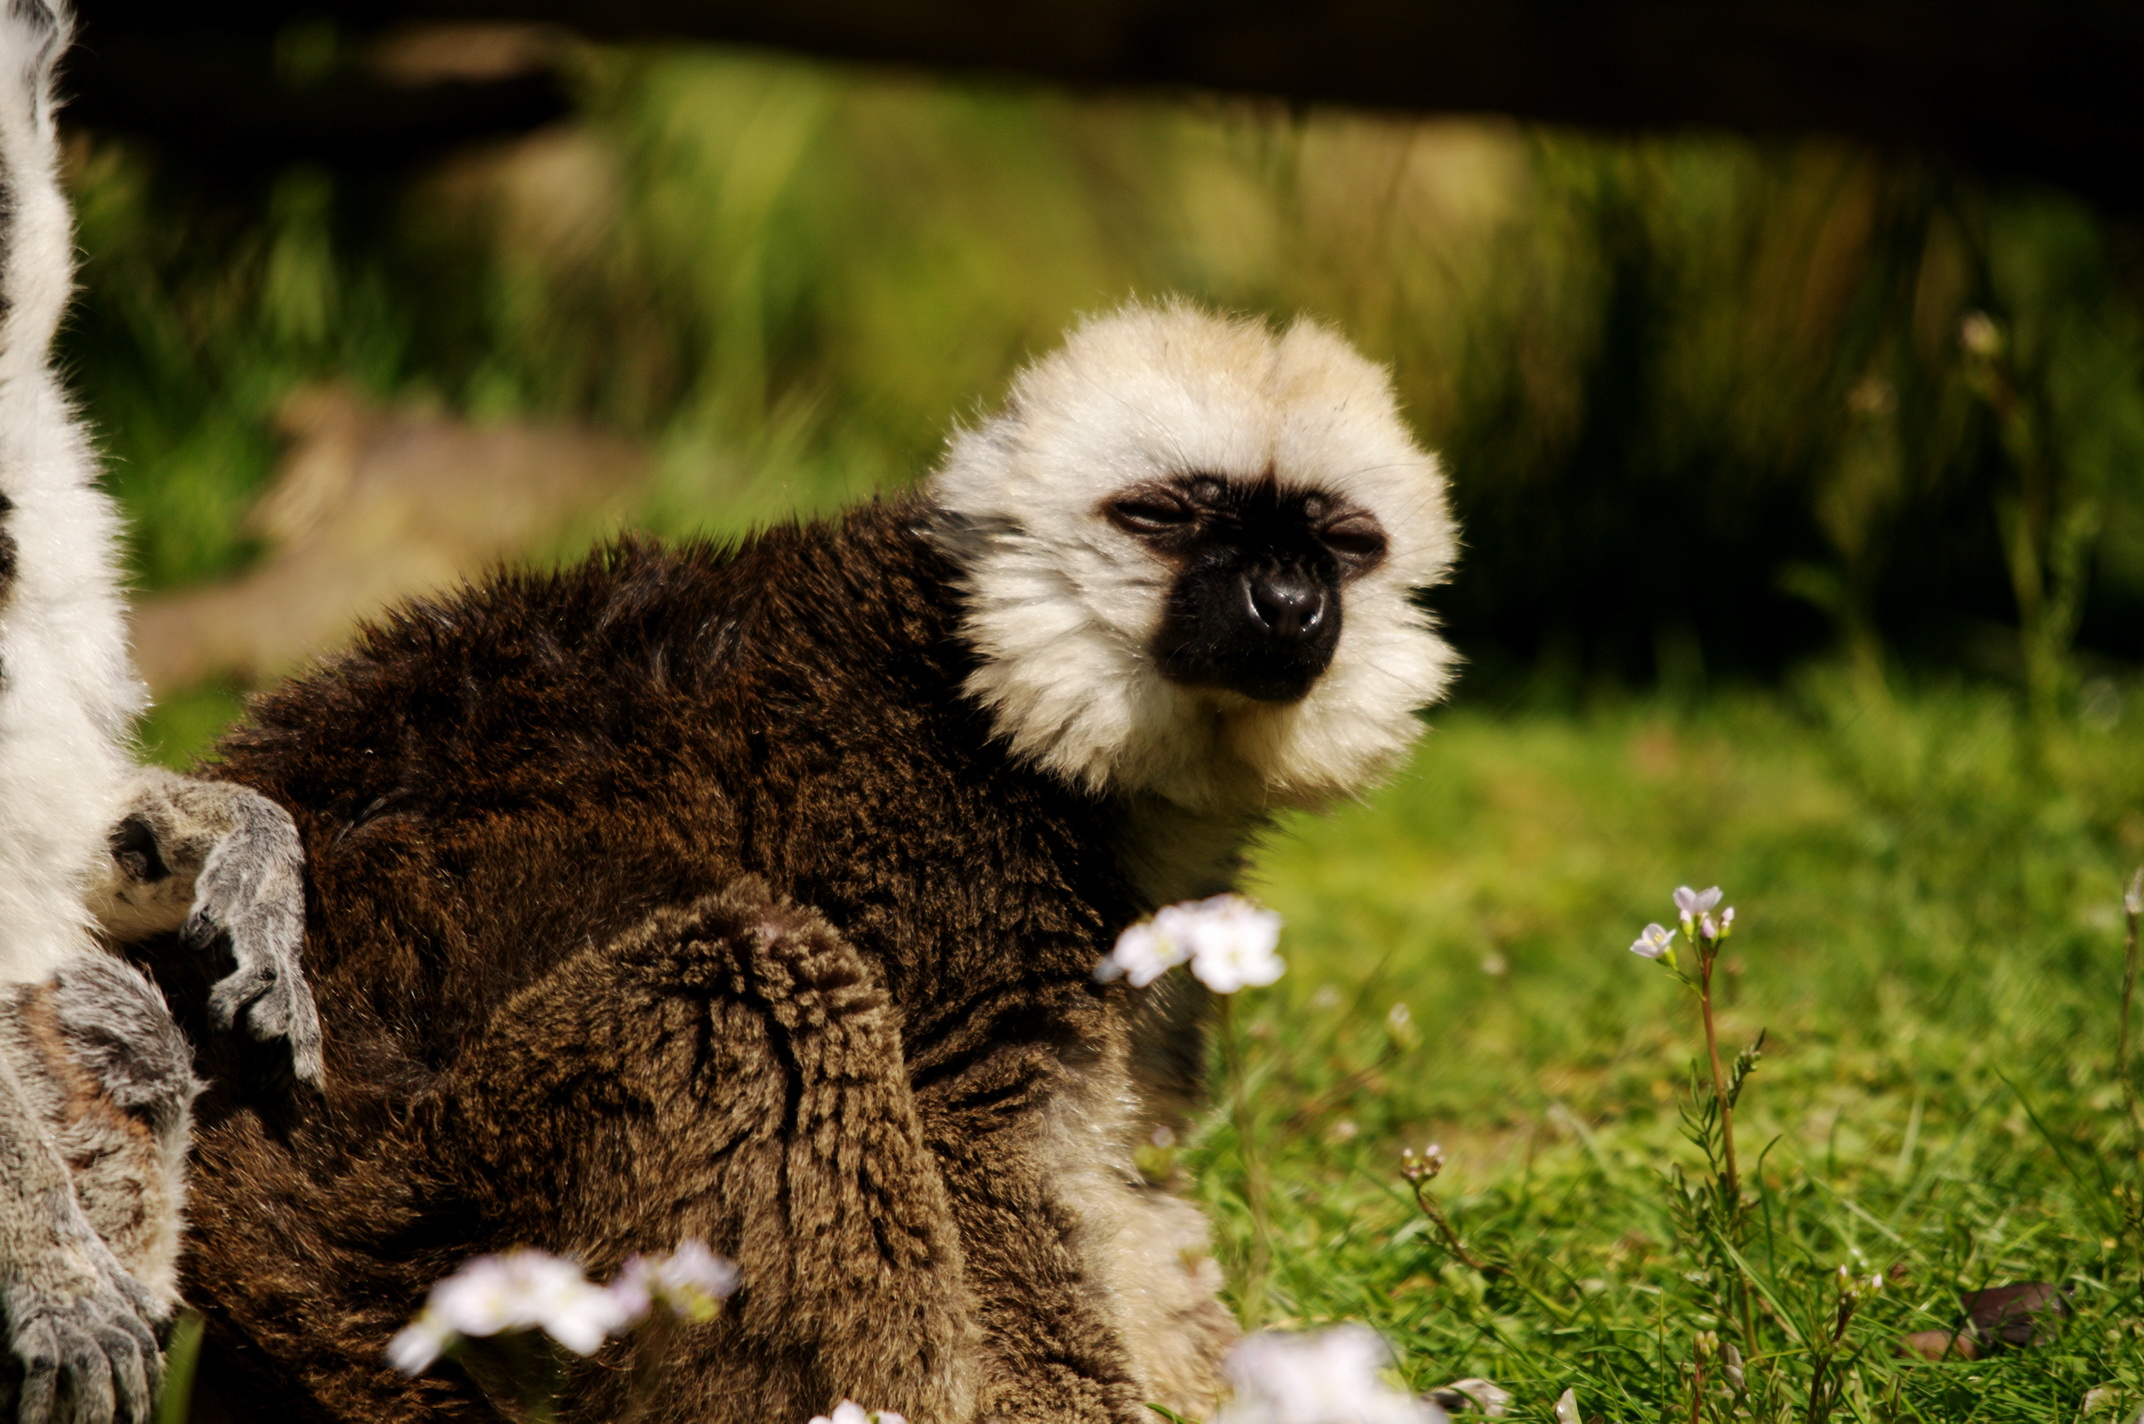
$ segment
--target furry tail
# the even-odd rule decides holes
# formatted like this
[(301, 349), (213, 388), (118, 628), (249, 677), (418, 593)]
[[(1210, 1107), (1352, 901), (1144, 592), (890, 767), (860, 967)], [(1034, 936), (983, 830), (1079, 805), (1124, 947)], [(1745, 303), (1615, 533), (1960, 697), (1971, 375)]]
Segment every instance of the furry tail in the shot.
[(73, 246), (70, 211), (59, 181), (55, 80), (58, 63), (73, 33), (73, 16), (64, 0), (0, 0), (0, 382), (11, 382), (46, 365), (53, 336), (71, 290)]

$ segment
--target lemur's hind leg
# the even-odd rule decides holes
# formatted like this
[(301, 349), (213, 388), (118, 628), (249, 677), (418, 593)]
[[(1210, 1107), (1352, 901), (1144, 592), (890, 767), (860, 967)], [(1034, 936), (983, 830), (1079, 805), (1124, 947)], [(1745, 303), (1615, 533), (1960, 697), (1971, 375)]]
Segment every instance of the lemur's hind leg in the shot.
[(295, 826), (284, 809), (243, 785), (190, 779), (159, 768), (145, 766), (139, 773), (127, 815), (113, 833), (111, 868), (92, 906), (106, 934), (121, 944), (176, 930), (198, 950), (226, 942), (236, 966), (212, 987), (209, 1004), (216, 1023), (228, 1029), (242, 1016), (252, 1037), (265, 1042), (288, 1041), (295, 1077), (317, 1088), (323, 1073), (319, 1018), (300, 960), (304, 928), (303, 850)]
[(17, 994), (40, 1045), (56, 1099), (51, 1116), (59, 1152), (72, 1166), (76, 1194), (91, 1225), (126, 1267), (167, 1302), (176, 1302), (176, 1274), (192, 1105), (202, 1086), (194, 1073), (192, 1048), (174, 1021), (160, 992), (138, 971), (110, 956), (83, 956), (62, 968), (53, 980)]
[[(215, 1249), (189, 1258), (193, 1294), (211, 1306), (206, 1376), (241, 1367), (214, 1352), (231, 1325), (257, 1361), (265, 1350), (328, 1413), (349, 1421), (513, 1414), (510, 1383), (487, 1408), (483, 1388), (454, 1369), (410, 1382), (386, 1365), (388, 1335), (421, 1305), (427, 1285), (470, 1255), (524, 1244), (575, 1256), (600, 1280), (635, 1252), (660, 1253), (691, 1237), (736, 1260), (740, 1288), (713, 1321), (651, 1332), (569, 1372), (560, 1420), (638, 1419), (644, 1424), (743, 1424), (824, 1414), (846, 1394), (916, 1419), (965, 1424), (975, 1417), (978, 1340), (957, 1230), (908, 1082), (895, 1012), (866, 960), (822, 920), (748, 881), (573, 956), (497, 1008), (487, 1031), (402, 1116), (371, 1157), (330, 1179), (292, 1163), (267, 1136), (217, 1138), (202, 1169), (221, 1183), (196, 1213)], [(251, 1418), (264, 1404), (234, 1394), (229, 1416)]]
[(13, 986), (0, 1001), (0, 1175), (13, 1189), (0, 1203), (0, 1301), (14, 1358), (0, 1369), (0, 1406), (11, 1404), (18, 1419), (92, 1424), (149, 1419), (162, 1370), (156, 1335), (176, 1306), (175, 1274), (190, 1104), (198, 1090), (188, 1048), (157, 991), (137, 972), (107, 955), (81, 955), (43, 984)]

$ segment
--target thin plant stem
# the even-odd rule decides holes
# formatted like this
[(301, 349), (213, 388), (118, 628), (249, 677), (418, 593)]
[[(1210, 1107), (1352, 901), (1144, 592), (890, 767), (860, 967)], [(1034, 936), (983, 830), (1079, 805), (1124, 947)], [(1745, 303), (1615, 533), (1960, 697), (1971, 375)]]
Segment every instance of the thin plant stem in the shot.
[(1822, 1349), (1814, 1353), (1813, 1370), (1806, 1418), (1813, 1424), (1822, 1424), (1829, 1419), (1838, 1387), (1835, 1378), (1827, 1378), (1834, 1357), (1844, 1342), (1849, 1324), (1858, 1305), (1858, 1293), (1843, 1287), (1831, 1336)]
[(1482, 1261), (1470, 1253), (1434, 1198), (1428, 1193), (1426, 1177), (1411, 1181), (1412, 1189), (1419, 1208), (1438, 1230), (1451, 1254), (1462, 1263), (1487, 1277), (1499, 1274), (1499, 1269), (1494, 1264)]
[[(2144, 1162), (2144, 1117), (2140, 1115), (2131, 1048), (2131, 1026), (2138, 973), (2140, 912), (2144, 912), (2144, 867), (2139, 868), (2123, 896), (2126, 925), (2124, 968), (2115, 1069), (2124, 1100), (2130, 1141), (2129, 1162)], [(2139, 1273), (2140, 1284), (2144, 1284), (2144, 1193), (2134, 1176), (2119, 1190), (2123, 1211), (2123, 1229)]]
[(187, 1424), (190, 1415), (193, 1387), (204, 1327), (203, 1317), (196, 1312), (188, 1311), (181, 1315), (173, 1331), (168, 1349), (165, 1377), (156, 1405), (154, 1424)]
[(634, 1345), (634, 1360), (626, 1408), (615, 1420), (615, 1424), (635, 1424), (648, 1414), (661, 1393), (660, 1388), (675, 1327), (668, 1309), (659, 1309), (651, 1312)]
[[(1723, 1170), (1722, 1194), (1724, 1210), (1722, 1229), (1733, 1235), (1742, 1208), (1732, 1108), (1717, 1044), (1717, 1033), (1711, 994), (1712, 973), (1718, 954), (1717, 942), (1702, 945), (1699, 955), (1698, 990), (1710, 1070), (1720, 1117)], [(1736, 1281), (1734, 1290), (1744, 1346), (1754, 1357), (1758, 1351), (1752, 1300), (1753, 1290), (1747, 1281)]]
[(1219, 1027), (1231, 1101), (1231, 1116), (1243, 1173), (1244, 1193), (1252, 1230), (1242, 1296), (1242, 1311), (1246, 1328), (1255, 1329), (1263, 1323), (1271, 1251), (1267, 1185), (1263, 1155), (1256, 1148), (1242, 1045), (1231, 996), (1219, 996)]
[(2125, 899), (2126, 934), (2124, 972), (2120, 1006), (2116, 1070), (2123, 1093), (2132, 1142), (2132, 1156), (2144, 1158), (2144, 1120), (2140, 1115), (2131, 1055), (2131, 1029), (2133, 1005), (2138, 974), (2139, 914), (2135, 906), (2144, 883), (2144, 869), (2140, 869)]
[(1717, 1103), (1720, 1109), (1724, 1170), (1724, 1196), (1731, 1212), (1739, 1211), (1741, 1198), (1733, 1128), (1732, 1111), (1717, 1045), (1717, 1036), (1711, 996), (1711, 979), (1715, 954), (1709, 951), (1700, 954), (1700, 973), (1698, 989), (1710, 1069)]

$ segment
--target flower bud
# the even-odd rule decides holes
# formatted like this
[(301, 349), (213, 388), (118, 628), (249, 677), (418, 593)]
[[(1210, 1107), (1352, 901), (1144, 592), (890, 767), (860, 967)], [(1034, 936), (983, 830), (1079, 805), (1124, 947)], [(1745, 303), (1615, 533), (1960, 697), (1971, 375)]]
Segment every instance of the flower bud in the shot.
[(1960, 345), (1968, 354), (1985, 359), (1992, 358), (2001, 353), (2004, 343), (2002, 330), (1993, 318), (1984, 311), (1975, 310), (1967, 313), (1961, 321), (1959, 332)]

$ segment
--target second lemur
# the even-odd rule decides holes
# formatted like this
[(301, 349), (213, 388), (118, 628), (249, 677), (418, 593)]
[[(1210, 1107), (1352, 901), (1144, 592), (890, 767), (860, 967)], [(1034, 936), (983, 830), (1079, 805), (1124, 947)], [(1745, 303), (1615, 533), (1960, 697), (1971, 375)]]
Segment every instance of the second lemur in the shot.
[(73, 278), (72, 223), (60, 182), (53, 79), (72, 26), (67, 9), (47, 0), (10, 0), (0, 7), (0, 1322), (0, 1409), (30, 1424), (57, 1417), (83, 1424), (150, 1417), (161, 1362), (157, 1333), (173, 1314), (193, 1057), (155, 987), (111, 953), (113, 946), (185, 928), (190, 962), (226, 951), (235, 964), (202, 1002), (208, 1016), (286, 1046), (297, 1078), (318, 1083), (320, 1028), (298, 962), (302, 921), (298, 839), (285, 813), (241, 786), (193, 781), (133, 765), (130, 733), (144, 699), (128, 655), (117, 561), (118, 515), (97, 484), (97, 463), (53, 367), (51, 345)]

